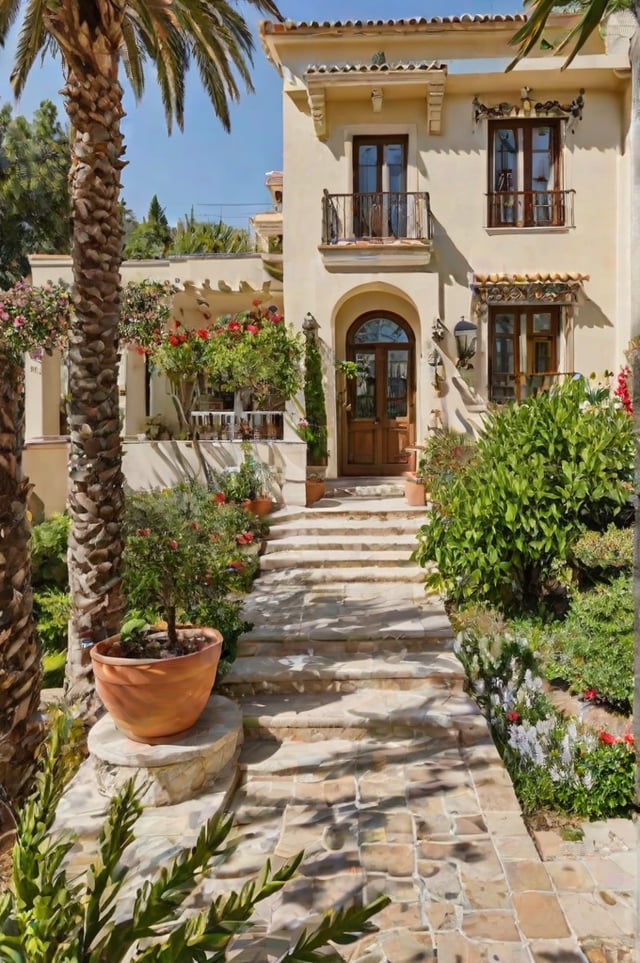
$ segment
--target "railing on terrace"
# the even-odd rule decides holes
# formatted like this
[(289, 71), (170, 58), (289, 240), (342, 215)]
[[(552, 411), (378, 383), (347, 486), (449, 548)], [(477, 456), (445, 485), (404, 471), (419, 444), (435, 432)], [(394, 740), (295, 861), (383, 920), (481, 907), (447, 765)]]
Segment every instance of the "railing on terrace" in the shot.
[(490, 383), (489, 400), (495, 403), (505, 403), (516, 400), (521, 401), (526, 398), (545, 393), (575, 377), (575, 372), (545, 372), (534, 374), (527, 374), (523, 373), (516, 375), (511, 373), (501, 374), (492, 374)]
[(323, 193), (323, 221), (322, 244), (336, 244), (361, 240), (373, 242), (400, 240), (428, 241), (432, 239), (432, 222), (428, 192), (384, 192), (341, 194), (330, 194), (326, 188)]
[(283, 439), (284, 415), (283, 411), (243, 411), (239, 413), (227, 411), (203, 411), (193, 410), (191, 414), (192, 423), (200, 438), (225, 441), (246, 440), (261, 440), (274, 441)]
[(575, 190), (547, 190), (536, 191), (502, 191), (487, 194), (488, 204), (488, 227), (574, 227), (574, 200)]

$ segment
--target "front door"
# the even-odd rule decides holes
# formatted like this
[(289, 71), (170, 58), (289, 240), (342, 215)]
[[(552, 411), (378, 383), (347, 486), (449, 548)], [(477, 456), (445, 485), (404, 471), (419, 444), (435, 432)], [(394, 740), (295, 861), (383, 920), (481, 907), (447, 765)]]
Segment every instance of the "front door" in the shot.
[(414, 373), (415, 341), (410, 328), (401, 318), (389, 314), (369, 313), (359, 319), (351, 328), (347, 342), (347, 359), (357, 365), (357, 376), (347, 381), (342, 453), (342, 472), (346, 475), (399, 475), (407, 469), (410, 454), (407, 450), (415, 442), (415, 386)]

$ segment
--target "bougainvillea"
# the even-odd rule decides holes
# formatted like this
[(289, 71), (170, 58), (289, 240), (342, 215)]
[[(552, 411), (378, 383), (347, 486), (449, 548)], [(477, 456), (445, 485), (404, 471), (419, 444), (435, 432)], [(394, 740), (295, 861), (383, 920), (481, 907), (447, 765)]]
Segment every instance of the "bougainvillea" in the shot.
[(130, 282), (123, 288), (121, 303), (121, 315), (119, 327), (119, 337), (125, 343), (134, 345), (143, 350), (151, 348), (158, 340), (165, 329), (171, 316), (173, 287), (170, 282), (157, 282), (145, 280), (140, 282)]
[(35, 287), (21, 281), (9, 290), (0, 292), (0, 352), (12, 363), (20, 363), (26, 353), (36, 354), (49, 351), (65, 345), (70, 318), (71, 302), (67, 286), (61, 283)]

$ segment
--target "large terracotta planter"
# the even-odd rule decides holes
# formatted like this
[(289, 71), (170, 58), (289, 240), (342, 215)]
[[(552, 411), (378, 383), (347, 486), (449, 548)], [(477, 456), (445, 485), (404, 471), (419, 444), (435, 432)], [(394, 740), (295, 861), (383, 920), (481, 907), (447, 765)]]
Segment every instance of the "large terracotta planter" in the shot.
[(204, 709), (212, 690), (221, 653), (222, 637), (218, 630), (207, 628), (182, 628), (181, 632), (202, 634), (207, 640), (197, 652), (166, 659), (132, 659), (109, 655), (109, 650), (120, 637), (116, 636), (93, 645), (91, 653), (97, 693), (112, 717), (117, 727), (133, 740), (139, 742), (157, 741), (163, 738), (174, 738), (194, 725)]
[(271, 497), (257, 497), (257, 498), (250, 500), (248, 507), (252, 513), (261, 518), (266, 516), (273, 510), (273, 503)]

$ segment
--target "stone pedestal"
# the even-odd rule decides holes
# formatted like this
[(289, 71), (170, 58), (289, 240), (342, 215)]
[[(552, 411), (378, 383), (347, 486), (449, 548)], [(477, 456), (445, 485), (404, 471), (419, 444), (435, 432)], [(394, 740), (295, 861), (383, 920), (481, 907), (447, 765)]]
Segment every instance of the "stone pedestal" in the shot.
[(158, 806), (175, 804), (192, 798), (209, 786), (215, 778), (233, 759), (243, 740), (242, 715), (236, 703), (215, 694), (210, 699), (198, 722), (186, 735), (161, 744), (148, 745), (131, 741), (117, 729), (108, 713), (89, 732), (88, 747), (94, 764), (99, 792), (106, 796), (113, 796), (129, 778), (135, 777), (139, 783), (147, 785), (142, 801), (147, 805)]

